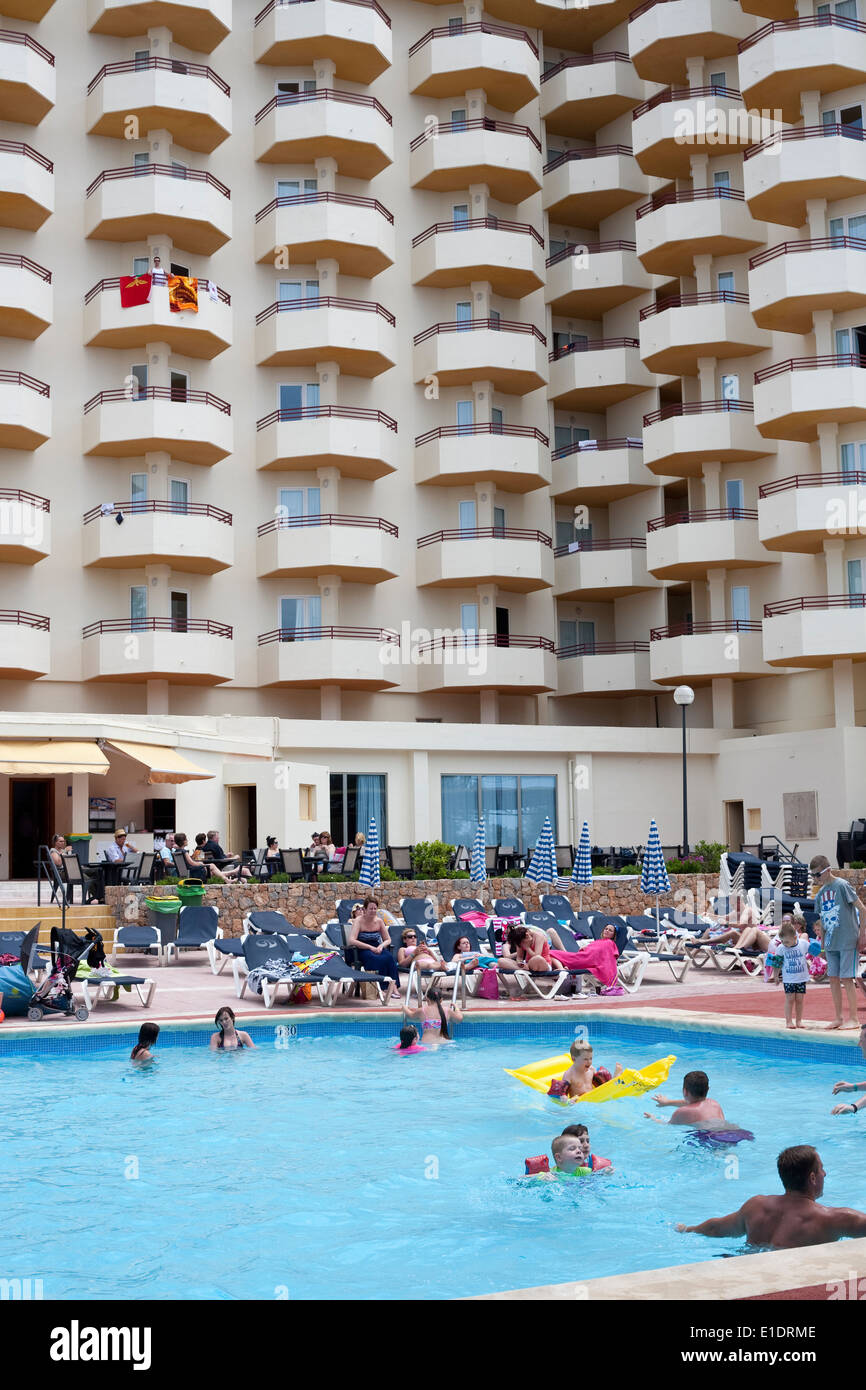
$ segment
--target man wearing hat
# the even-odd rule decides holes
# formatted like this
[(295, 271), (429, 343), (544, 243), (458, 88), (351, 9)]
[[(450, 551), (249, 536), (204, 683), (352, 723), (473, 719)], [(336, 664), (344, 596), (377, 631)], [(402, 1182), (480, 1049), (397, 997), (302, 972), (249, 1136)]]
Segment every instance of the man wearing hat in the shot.
[(124, 863), (128, 855), (137, 853), (137, 846), (127, 841), (126, 831), (122, 828), (115, 831), (113, 843), (106, 848), (106, 857), (109, 862), (116, 863)]

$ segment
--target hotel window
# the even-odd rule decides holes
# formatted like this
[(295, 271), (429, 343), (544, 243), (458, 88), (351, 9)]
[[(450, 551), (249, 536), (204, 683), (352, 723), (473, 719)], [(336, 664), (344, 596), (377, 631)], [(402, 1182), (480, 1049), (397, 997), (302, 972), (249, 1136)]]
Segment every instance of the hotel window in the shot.
[(315, 822), (317, 818), (317, 807), (316, 788), (315, 784), (299, 784), (299, 820)]
[(860, 595), (865, 592), (864, 587), (863, 562), (858, 559), (847, 561), (847, 576), (848, 594), (851, 595), (855, 594)]
[(590, 438), (590, 432), (588, 428), (559, 425), (554, 425), (554, 440), (555, 450), (566, 449), (572, 449), (581, 442)]
[(386, 775), (377, 774), (330, 773), (330, 833), (335, 845), (351, 845), (357, 833), (368, 834), (371, 817), (375, 818), (381, 847), (388, 843), (387, 822), (387, 800)]
[(750, 592), (748, 586), (733, 586), (731, 590), (731, 617), (736, 622), (748, 622), (750, 618)]
[(840, 468), (843, 474), (850, 474), (858, 472), (866, 472), (866, 443), (862, 442), (846, 443), (840, 446)]
[(143, 502), (147, 500), (148, 486), (148, 475), (145, 473), (135, 473), (131, 475), (130, 484), (130, 500), (132, 504)]
[(729, 294), (733, 294), (735, 290), (734, 272), (720, 272), (717, 277), (717, 288), (720, 295), (725, 296)]
[(310, 487), (306, 488), (278, 488), (278, 501), (277, 514), (278, 518), (295, 519), (305, 518), (310, 519), (320, 516), (321, 510), (321, 491), (319, 487)]
[(713, 185), (716, 190), (724, 189), (729, 191), (731, 186), (730, 181), (730, 172), (726, 170), (714, 171), (713, 178)]
[(725, 485), (726, 501), (726, 506), (728, 510), (741, 511), (744, 507), (744, 487), (743, 480), (731, 479), (726, 481)]
[(319, 383), (297, 384), (293, 383), (287, 384), (279, 385), (279, 410), (292, 418), (290, 412), (310, 411), (319, 409)]
[(546, 817), (550, 818), (556, 840), (556, 777), (535, 775), (485, 775), (457, 774), (441, 776), (442, 820), (442, 839), (451, 844), (471, 844), (480, 818), (484, 816), (487, 841), (489, 845), (501, 844), (518, 846), (522, 851), (534, 848)]
[(321, 596), (317, 594), (299, 597), (284, 597), (280, 599), (279, 611), (280, 641), (287, 642), (309, 640), (318, 640), (321, 636)]

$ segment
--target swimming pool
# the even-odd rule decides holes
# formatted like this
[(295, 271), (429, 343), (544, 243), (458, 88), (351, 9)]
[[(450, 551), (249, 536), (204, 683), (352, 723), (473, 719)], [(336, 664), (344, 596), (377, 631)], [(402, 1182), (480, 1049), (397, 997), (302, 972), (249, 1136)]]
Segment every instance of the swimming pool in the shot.
[[(458, 1044), (404, 1059), (389, 1050), (395, 1030), (384, 1021), (303, 1023), (295, 1031), (254, 1024), (255, 1053), (209, 1053), (205, 1034), (163, 1034), (153, 1069), (129, 1067), (130, 1040), (58, 1027), (48, 1040), (3, 1037), (0, 1049), (5, 1187), (0, 1243), (0, 1271), (8, 1278), (42, 1278), (45, 1299), (266, 1299), (450, 1297), (690, 1263), (738, 1250), (742, 1243), (678, 1235), (673, 1225), (727, 1212), (757, 1191), (776, 1191), (775, 1155), (789, 1143), (815, 1143), (827, 1169), (826, 1201), (866, 1208), (863, 1120), (830, 1117), (832, 1082), (862, 1077), (857, 1049), (727, 1037), (587, 1019), (597, 1064), (637, 1066), (672, 1052), (678, 1056), (664, 1093), (676, 1094), (685, 1070), (705, 1069), (730, 1121), (755, 1131), (757, 1141), (738, 1148), (739, 1173), (721, 1155), (689, 1148), (682, 1133), (643, 1119), (649, 1097), (568, 1110), (555, 1106), (502, 1071), (566, 1048), (574, 1028), (558, 1021), (466, 1023)], [(616, 1172), (581, 1181), (549, 1185), (521, 1180), (524, 1156), (545, 1152), (565, 1122), (587, 1122), (594, 1153), (612, 1158)]]

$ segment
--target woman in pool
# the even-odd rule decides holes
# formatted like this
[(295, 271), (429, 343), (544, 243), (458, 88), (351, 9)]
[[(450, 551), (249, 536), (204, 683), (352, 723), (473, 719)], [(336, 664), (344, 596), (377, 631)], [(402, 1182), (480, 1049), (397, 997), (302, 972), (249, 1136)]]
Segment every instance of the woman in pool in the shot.
[(210, 1049), (215, 1050), (238, 1050), (244, 1048), (255, 1048), (254, 1044), (248, 1033), (236, 1029), (234, 1013), (230, 1007), (225, 1006), (217, 1011), (214, 1022), (220, 1031), (212, 1035), (210, 1039)]
[(143, 1065), (154, 1061), (150, 1048), (156, 1043), (160, 1030), (159, 1024), (149, 1022), (141, 1025), (138, 1040), (131, 1053), (131, 1062)]
[(449, 1030), (449, 1022), (462, 1022), (463, 1016), (462, 1011), (451, 1005), (443, 1003), (439, 989), (434, 985), (430, 989), (422, 1005), (416, 1009), (403, 1008), (404, 1027), (408, 1019), (415, 1019), (420, 1023), (424, 1045), (437, 1045), (441, 1042), (447, 1042), (452, 1040)]
[(399, 968), (392, 951), (392, 944), (388, 926), (379, 913), (377, 900), (368, 897), (362, 903), (359, 911), (350, 919), (346, 945), (357, 950), (362, 968), (388, 978), (389, 983), (385, 999), (387, 1005), (395, 995), (399, 1000)]

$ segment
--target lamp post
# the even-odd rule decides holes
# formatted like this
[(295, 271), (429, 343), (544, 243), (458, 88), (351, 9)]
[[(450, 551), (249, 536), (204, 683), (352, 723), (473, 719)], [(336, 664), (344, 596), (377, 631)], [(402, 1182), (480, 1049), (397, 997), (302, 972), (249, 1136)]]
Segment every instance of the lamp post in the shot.
[(673, 697), (676, 704), (682, 708), (682, 749), (683, 827), (683, 846), (682, 850), (683, 858), (687, 859), (689, 854), (688, 833), (687, 755), (686, 740), (686, 710), (694, 702), (695, 696), (693, 689), (686, 685), (681, 685), (675, 689)]

